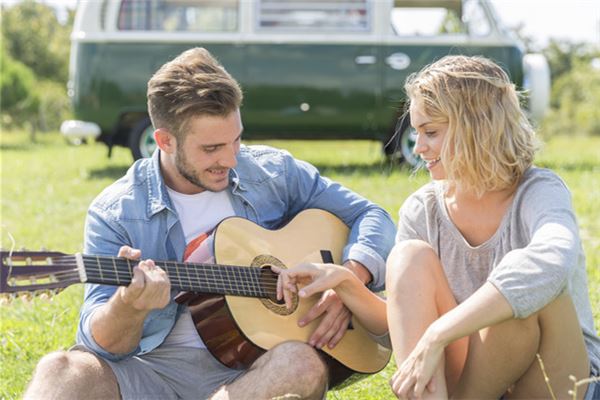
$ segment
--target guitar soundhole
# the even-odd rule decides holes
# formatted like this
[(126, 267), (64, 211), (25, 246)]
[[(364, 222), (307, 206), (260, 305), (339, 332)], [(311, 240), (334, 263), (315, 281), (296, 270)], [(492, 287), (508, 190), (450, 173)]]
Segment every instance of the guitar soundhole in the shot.
[(293, 313), (297, 309), (298, 303), (298, 297), (296, 294), (292, 300), (292, 306), (291, 310), (288, 310), (283, 301), (278, 301), (276, 295), (277, 275), (271, 271), (271, 266), (276, 266), (282, 268), (287, 268), (280, 260), (270, 255), (259, 255), (253, 259), (251, 266), (256, 267), (261, 269), (260, 280), (261, 285), (268, 297), (259, 299), (264, 306), (271, 311), (279, 315), (288, 315)]
[(273, 273), (270, 265), (263, 265), (261, 268), (261, 274), (260, 278), (261, 286), (268, 288), (267, 292), (268, 300), (276, 304), (281, 305), (285, 304), (283, 300), (278, 300), (276, 295), (276, 291), (270, 291), (274, 281), (276, 285), (276, 283), (278, 278), (277, 274)]

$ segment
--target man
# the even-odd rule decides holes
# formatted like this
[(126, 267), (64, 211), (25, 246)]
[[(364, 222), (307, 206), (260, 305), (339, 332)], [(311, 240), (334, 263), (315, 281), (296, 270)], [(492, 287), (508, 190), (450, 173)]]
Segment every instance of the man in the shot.
[[(158, 148), (152, 158), (137, 161), (123, 177), (103, 191), (89, 207), (85, 231), (85, 253), (126, 257), (132, 259), (149, 258), (159, 260), (211, 260), (211, 231), (222, 219), (235, 215), (244, 217), (270, 229), (280, 227), (305, 208), (319, 208), (331, 211), (351, 227), (349, 242), (344, 251), (344, 264), (375, 291), (381, 289), (385, 280), (384, 261), (393, 243), (395, 226), (385, 211), (341, 186), (320, 176), (314, 167), (294, 159), (286, 152), (263, 146), (247, 147), (241, 145), (242, 124), (239, 111), (242, 95), (238, 84), (206, 50), (197, 48), (187, 51), (161, 68), (150, 80), (148, 86), (148, 107)], [(332, 291), (328, 292), (299, 322), (302, 326), (318, 317), (324, 316), (308, 343), (286, 342), (266, 352), (246, 371), (229, 369), (211, 356), (196, 331), (187, 307), (175, 303), (167, 274), (150, 259), (145, 259), (135, 267), (131, 284), (126, 287), (87, 285), (77, 338), (79, 345), (67, 352), (52, 353), (41, 359), (25, 398), (108, 398), (139, 399), (202, 398), (265, 399), (289, 394), (302, 398), (323, 398), (327, 385), (327, 368), (314, 348), (333, 346), (343, 337), (351, 315)]]

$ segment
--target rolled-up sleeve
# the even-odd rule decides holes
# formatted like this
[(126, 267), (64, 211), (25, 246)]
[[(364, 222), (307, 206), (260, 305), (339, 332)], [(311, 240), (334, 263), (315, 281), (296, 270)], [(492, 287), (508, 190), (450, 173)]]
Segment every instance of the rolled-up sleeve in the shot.
[[(129, 243), (125, 233), (119, 229), (118, 224), (111, 222), (109, 217), (100, 209), (92, 205), (88, 212), (85, 225), (85, 231), (84, 254), (116, 256), (121, 246)], [(105, 304), (110, 299), (118, 288), (112, 286), (93, 284), (88, 283), (85, 288), (83, 304), (80, 311), (80, 317), (76, 339), (78, 344), (83, 345), (103, 358), (114, 361), (126, 358), (138, 352), (139, 348), (128, 354), (114, 354), (106, 351), (95, 341), (91, 331), (91, 320), (94, 312)]]
[(557, 176), (554, 180), (542, 179), (531, 187), (523, 198), (518, 217), (531, 239), (526, 247), (515, 249), (507, 253), (487, 278), (504, 296), (510, 304), (515, 318), (525, 318), (541, 309), (564, 291), (567, 287), (569, 278), (583, 255), (575, 216), (572, 209), (570, 194), (563, 182)]

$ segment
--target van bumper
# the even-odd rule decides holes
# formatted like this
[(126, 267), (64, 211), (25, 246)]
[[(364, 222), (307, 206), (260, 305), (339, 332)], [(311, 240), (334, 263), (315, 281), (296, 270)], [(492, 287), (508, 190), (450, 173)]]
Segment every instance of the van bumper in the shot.
[(86, 139), (94, 139), (98, 137), (101, 132), (101, 128), (96, 123), (77, 120), (67, 120), (62, 122), (60, 129), (61, 133), (70, 140), (77, 142)]

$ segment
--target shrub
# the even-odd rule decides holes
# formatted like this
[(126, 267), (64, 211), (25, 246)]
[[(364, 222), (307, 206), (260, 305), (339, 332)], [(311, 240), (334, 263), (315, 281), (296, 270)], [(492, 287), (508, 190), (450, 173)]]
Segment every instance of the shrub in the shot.
[(2, 117), (2, 125), (12, 126), (13, 125), (20, 126), (27, 122), (35, 125), (35, 114), (39, 106), (39, 100), (34, 73), (24, 64), (14, 59), (4, 52), (2, 52), (0, 62), (0, 70), (3, 72), (0, 75), (0, 113)]
[(553, 107), (542, 123), (542, 132), (546, 135), (564, 134), (591, 135), (600, 135), (600, 96), (600, 69), (594, 68), (592, 63), (587, 60), (575, 60), (572, 69), (564, 73), (553, 83), (552, 90)]

